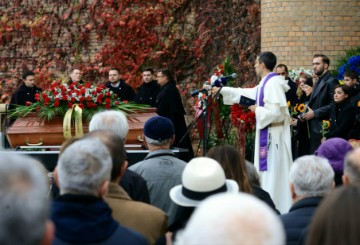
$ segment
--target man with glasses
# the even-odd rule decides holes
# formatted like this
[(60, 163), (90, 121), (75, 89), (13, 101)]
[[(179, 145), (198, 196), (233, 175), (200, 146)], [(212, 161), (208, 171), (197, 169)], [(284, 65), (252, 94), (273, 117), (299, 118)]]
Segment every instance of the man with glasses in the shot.
[(295, 83), (293, 82), (289, 76), (288, 69), (286, 65), (284, 64), (280, 64), (276, 66), (276, 72), (279, 76), (283, 76), (288, 82), (287, 84), (289, 85), (290, 89), (285, 93), (287, 101), (290, 102), (291, 106), (295, 106), (298, 100), (297, 97), (296, 92), (297, 88)]

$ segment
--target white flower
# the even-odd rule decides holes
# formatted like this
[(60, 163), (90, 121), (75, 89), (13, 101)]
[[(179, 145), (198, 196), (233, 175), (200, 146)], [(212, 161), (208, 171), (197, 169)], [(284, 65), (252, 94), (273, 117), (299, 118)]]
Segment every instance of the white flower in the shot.
[(313, 75), (313, 71), (310, 69), (306, 69), (302, 67), (301, 67), (297, 69), (290, 70), (289, 73), (290, 78), (294, 81), (297, 81), (299, 79), (300, 73), (305, 73), (311, 76)]

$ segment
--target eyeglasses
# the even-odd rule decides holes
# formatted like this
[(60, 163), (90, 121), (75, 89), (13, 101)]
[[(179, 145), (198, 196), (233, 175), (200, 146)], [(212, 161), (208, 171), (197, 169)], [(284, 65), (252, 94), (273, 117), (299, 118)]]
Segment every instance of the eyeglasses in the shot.
[(161, 76), (156, 76), (157, 78), (162, 77), (166, 77), (163, 75)]
[(286, 72), (281, 72), (283, 73), (277, 73), (277, 75), (284, 76), (286, 75)]

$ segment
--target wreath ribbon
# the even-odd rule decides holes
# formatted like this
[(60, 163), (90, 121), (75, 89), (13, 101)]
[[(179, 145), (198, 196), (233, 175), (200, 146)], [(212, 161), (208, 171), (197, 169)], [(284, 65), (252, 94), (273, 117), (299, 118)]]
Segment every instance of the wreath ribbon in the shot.
[(75, 122), (75, 136), (79, 137), (83, 136), (82, 114), (82, 110), (79, 106), (78, 104), (74, 104), (70, 109), (69, 108), (65, 114), (63, 121), (63, 134), (65, 139), (69, 139), (72, 137), (71, 128), (71, 123), (72, 115), (74, 115)]

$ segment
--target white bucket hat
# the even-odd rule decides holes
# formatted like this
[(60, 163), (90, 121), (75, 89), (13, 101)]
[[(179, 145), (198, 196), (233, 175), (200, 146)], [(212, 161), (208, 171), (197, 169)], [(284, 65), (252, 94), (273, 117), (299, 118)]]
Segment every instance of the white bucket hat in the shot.
[(170, 196), (173, 202), (181, 206), (188, 207), (196, 207), (203, 200), (209, 196), (218, 193), (226, 192), (229, 193), (239, 193), (239, 187), (236, 181), (225, 178), (225, 174), (224, 171), (218, 162), (213, 159), (205, 157), (199, 157), (191, 160), (186, 166), (182, 174), (182, 185), (175, 186), (170, 191)]

